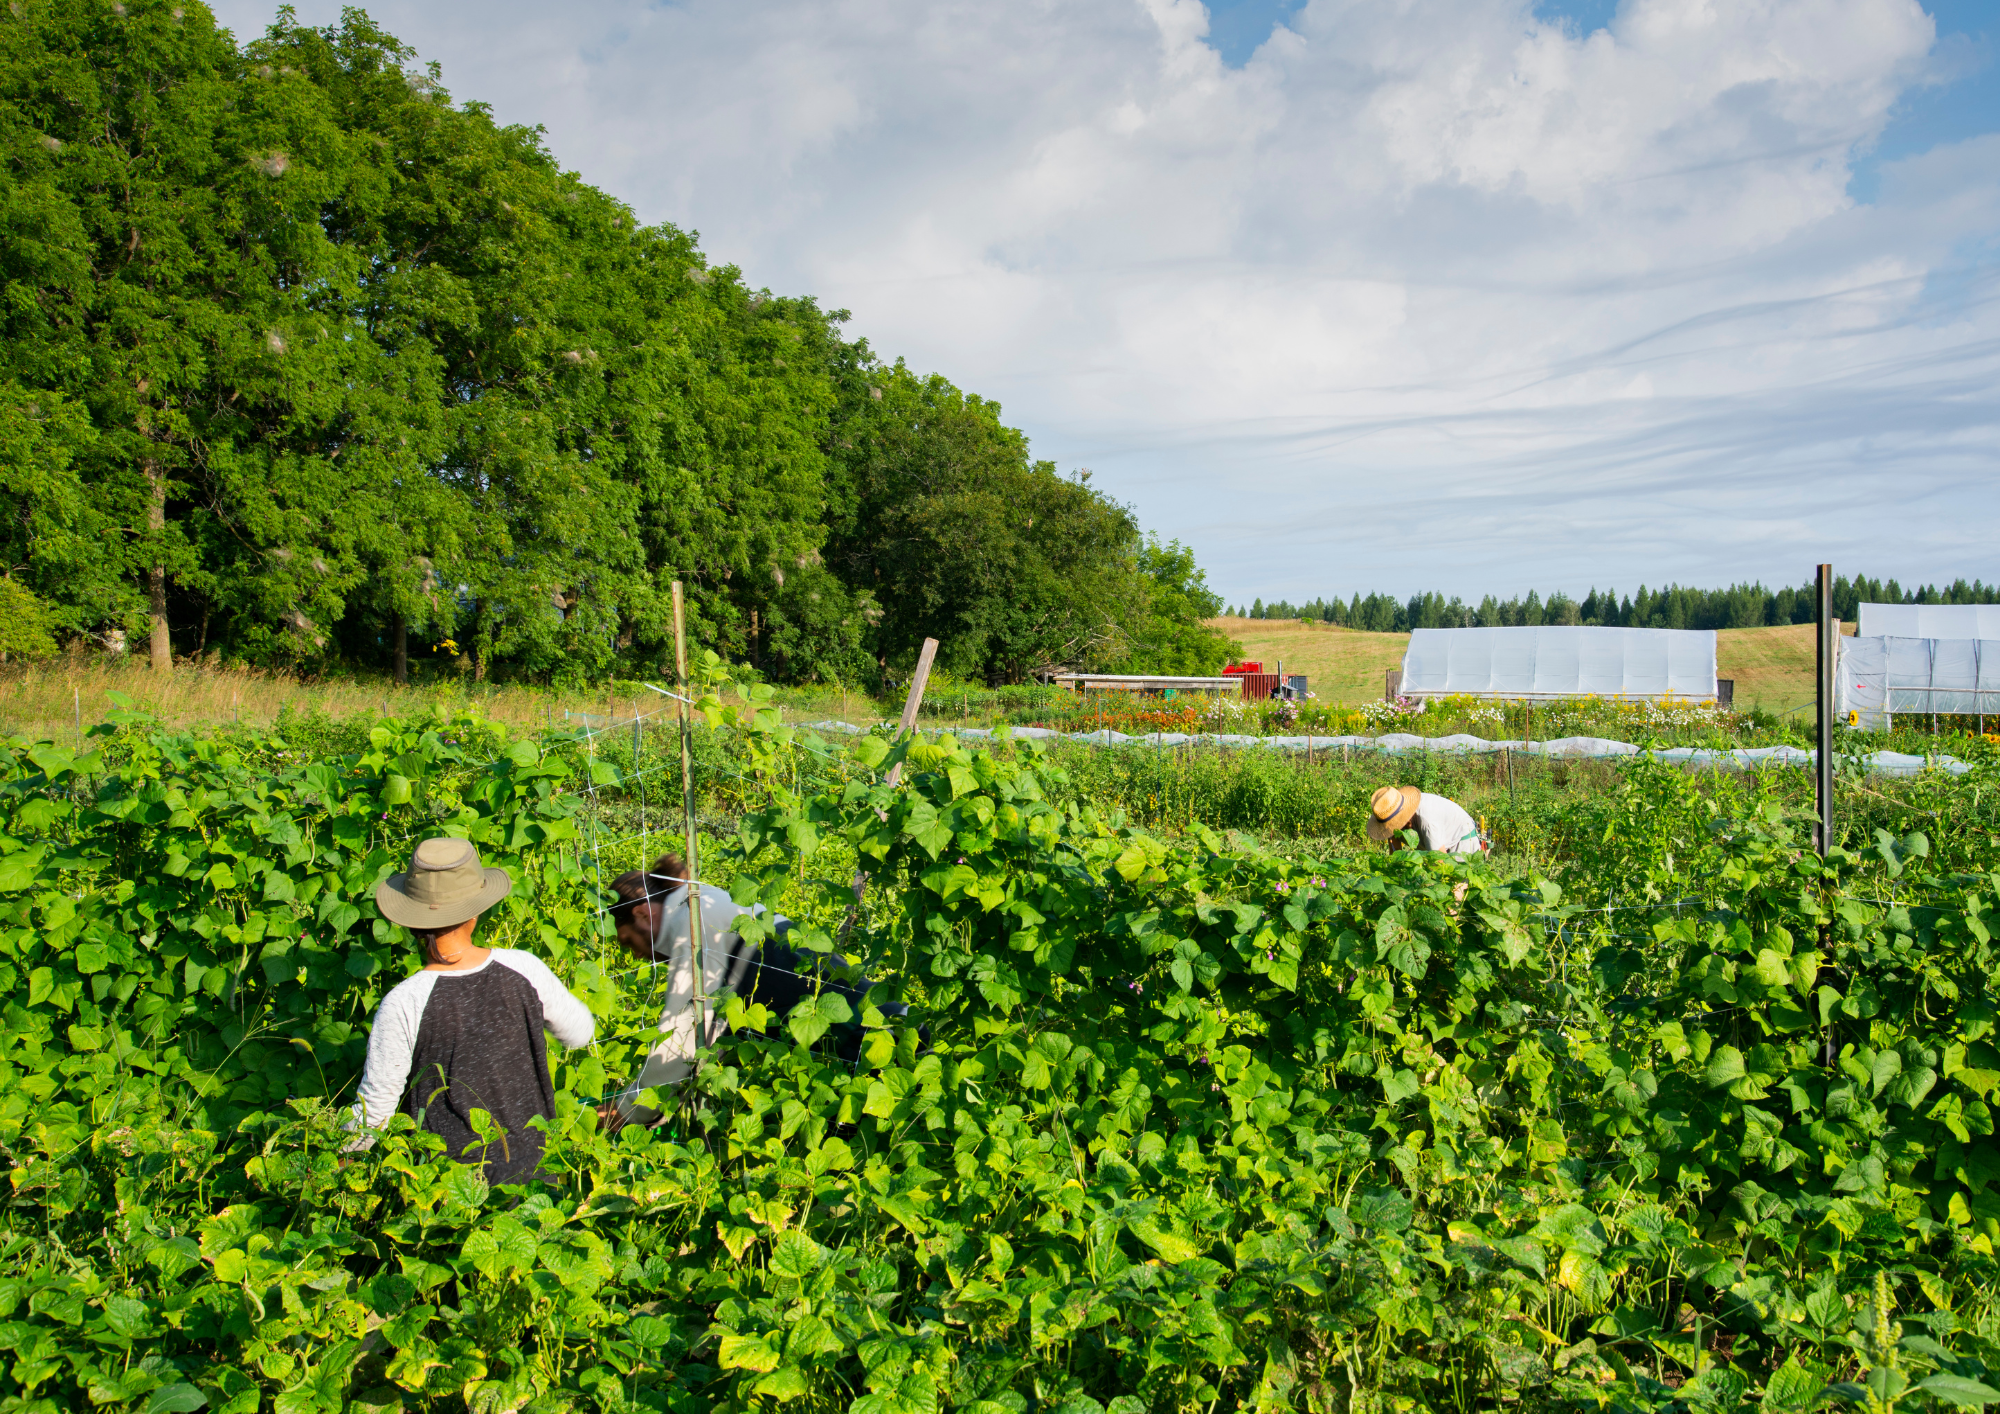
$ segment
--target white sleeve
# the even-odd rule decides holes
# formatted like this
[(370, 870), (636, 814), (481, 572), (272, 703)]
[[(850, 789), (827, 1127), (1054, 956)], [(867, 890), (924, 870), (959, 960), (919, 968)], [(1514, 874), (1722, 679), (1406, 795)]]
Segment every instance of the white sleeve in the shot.
[(391, 990), (379, 1005), (371, 1028), (367, 1054), (356, 1103), (345, 1127), (364, 1131), (348, 1148), (364, 1149), (372, 1145), (372, 1135), (364, 1132), (382, 1127), (398, 1111), (408, 1079), (416, 1041), (436, 976), (433, 972), (419, 972)]
[(495, 949), (494, 959), (530, 981), (543, 1004), (546, 1029), (567, 1048), (573, 1049), (590, 1044), (594, 1036), (595, 1020), (587, 1006), (570, 992), (540, 959), (524, 951), (509, 949)]

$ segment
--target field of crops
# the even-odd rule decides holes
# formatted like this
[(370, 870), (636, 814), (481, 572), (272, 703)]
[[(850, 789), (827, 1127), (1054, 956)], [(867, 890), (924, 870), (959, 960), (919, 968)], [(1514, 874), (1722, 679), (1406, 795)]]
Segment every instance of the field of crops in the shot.
[[(1509, 797), (1536, 843), (1476, 864), (1362, 852), (1344, 831), (1365, 770), (953, 742), (815, 742), (715, 681), (701, 753), (708, 875), (797, 919), (794, 941), (848, 959), (912, 1005), (907, 1026), (823, 992), (762, 1038), (720, 1046), (662, 1129), (599, 1133), (592, 1102), (628, 1076), (658, 1014), (652, 983), (609, 944), (600, 881), (667, 839), (665, 772), (629, 735), (524, 737), (466, 716), (380, 723), (368, 732), (173, 732), (122, 713), (78, 748), (14, 740), (0, 761), (0, 962), (10, 984), (0, 1103), (10, 1182), (0, 1193), (0, 1411), (676, 1410), (1031, 1411), (1940, 1408), (2000, 1402), (2000, 1163), (1989, 1105), (2000, 1080), (1992, 988), (2000, 819), (1990, 761), (1957, 779), (1843, 780), (1841, 845), (1824, 861), (1807, 849), (1799, 773), (1684, 773), (1650, 761), (1545, 765)], [(599, 1014), (599, 1045), (551, 1059), (559, 1095), (545, 1183), (494, 1191), (407, 1128), (352, 1156), (339, 1129), (376, 1001), (416, 964), (408, 938), (375, 917), (374, 884), (429, 832), (465, 835), (518, 882), (482, 940), (538, 951)], [(822, 1042), (859, 1021), (863, 1059), (843, 1065)], [(846, 934), (857, 864), (872, 881)]]

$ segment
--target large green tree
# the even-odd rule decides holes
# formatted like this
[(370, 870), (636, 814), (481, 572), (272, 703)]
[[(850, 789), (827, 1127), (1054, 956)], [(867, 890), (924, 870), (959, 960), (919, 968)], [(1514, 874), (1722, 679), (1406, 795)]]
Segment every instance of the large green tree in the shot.
[(463, 648), (470, 671), (577, 680), (659, 668), (669, 633), (666, 584), (684, 581), (698, 639), (786, 679), (853, 681), (904, 661), (932, 634), (956, 671), (1012, 681), (1046, 664), (1199, 658), (1197, 570), (1141, 539), (1130, 511), (1030, 454), (993, 404), (879, 359), (814, 302), (755, 290), (674, 226), (643, 227), (629, 209), (560, 167), (535, 131), (498, 125), (480, 103), (455, 104), (409, 50), (354, 9), (329, 28), (301, 26), (290, 13), (240, 48), (201, 5), (170, 0), (18, 0), (0, 29), (0, 566), (48, 604), (57, 631), (112, 639), (143, 631), (157, 666), (190, 649), (267, 663), (344, 661), (403, 670), (411, 644)]
[(1009, 683), (1045, 665), (1096, 662), (1123, 649), (1117, 625), (1143, 611), (1144, 594), (1130, 563), (1138, 528), (1129, 511), (1090, 488), (1086, 475), (1062, 477), (1051, 462), (1031, 460), (1026, 437), (1001, 422), (998, 404), (962, 392), (940, 376), (919, 377), (900, 363), (875, 370), (865, 396), (839, 429), (829, 563), (849, 584), (869, 587), (882, 601), (878, 648), (885, 665), (910, 659), (924, 636), (940, 640), (940, 661), (954, 672)]
[(1126, 652), (1118, 666), (1127, 672), (1184, 675), (1212, 675), (1240, 651), (1237, 644), (1204, 622), (1222, 613), (1222, 598), (1211, 591), (1191, 549), (1178, 540), (1163, 542), (1150, 534), (1135, 550), (1134, 565), (1145, 591), (1144, 609), (1127, 625)]

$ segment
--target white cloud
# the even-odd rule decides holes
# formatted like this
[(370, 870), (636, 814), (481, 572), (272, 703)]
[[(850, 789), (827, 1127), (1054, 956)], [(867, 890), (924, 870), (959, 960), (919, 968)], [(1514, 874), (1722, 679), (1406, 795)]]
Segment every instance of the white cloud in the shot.
[[(507, 121), (544, 123), (557, 156), (652, 218), (698, 229), (712, 257), (741, 264), (752, 281), (847, 308), (877, 348), (1001, 400), (1044, 455), (1091, 467), (1152, 526), (1190, 540), (1231, 598), (1427, 588), (1469, 593), (1677, 579), (1804, 579), (1815, 559), (1903, 577), (1993, 574), (1999, 354), (1992, 253), (2000, 224), (2000, 139), (1979, 139), (1890, 166), (1876, 206), (1849, 198), (1849, 161), (1926, 70), (1934, 26), (1914, 0), (1626, 0), (1610, 27), (1585, 37), (1533, 19), (1527, 0), (1312, 0), (1241, 69), (1227, 69), (1205, 42), (1207, 15), (1197, 0), (772, 0), (765, 4), (395, 0), (372, 13)], [(231, 0), (217, 11), (243, 33), (266, 14)], [(328, 23), (334, 4), (308, 0), (301, 18)]]

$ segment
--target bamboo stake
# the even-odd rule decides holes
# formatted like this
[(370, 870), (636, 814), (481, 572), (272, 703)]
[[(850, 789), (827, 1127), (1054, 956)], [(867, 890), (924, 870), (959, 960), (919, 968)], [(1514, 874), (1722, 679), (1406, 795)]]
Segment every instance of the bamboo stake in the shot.
[(684, 620), (683, 588), (680, 580), (674, 580), (671, 587), (677, 682), (684, 817), (693, 992), (696, 1011), (697, 1064), (700, 1050), (708, 1041), (704, 946), (700, 908), (700, 877), (697, 858), (697, 831), (691, 768), (691, 742), (692, 722), (687, 699), (689, 689)]
[(642, 756), (643, 743), (640, 705), (636, 697), (633, 704), (633, 773), (639, 796), (641, 823), (642, 862), (650, 855), (649, 842), (649, 831)]

